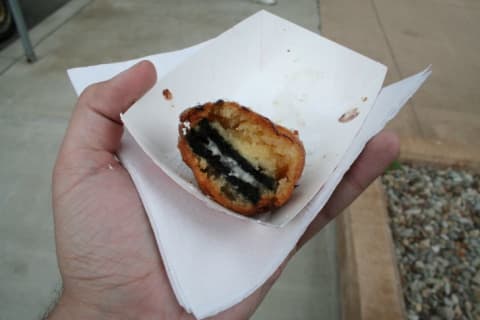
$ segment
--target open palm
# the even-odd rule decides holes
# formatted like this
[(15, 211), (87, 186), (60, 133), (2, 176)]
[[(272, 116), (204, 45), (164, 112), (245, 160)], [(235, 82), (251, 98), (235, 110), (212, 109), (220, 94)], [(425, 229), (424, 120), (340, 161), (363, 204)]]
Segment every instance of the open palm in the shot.
[[(144, 209), (129, 175), (115, 156), (123, 130), (119, 115), (126, 110), (147, 91), (152, 87), (156, 80), (155, 68), (148, 62), (142, 62), (109, 81), (97, 84), (86, 89), (79, 99), (57, 159), (53, 176), (53, 204), (58, 262), (63, 282), (63, 292), (50, 318), (114, 319), (186, 319), (191, 318), (177, 302), (170, 286)], [(327, 205), (310, 227), (300, 242), (299, 247), (350, 203), (391, 161), (398, 151), (398, 142), (393, 135), (384, 133), (376, 137), (367, 147), (340, 185)], [(240, 304), (220, 314), (215, 318), (236, 319), (246, 319), (252, 314), (279, 275), (282, 268), (263, 286)]]

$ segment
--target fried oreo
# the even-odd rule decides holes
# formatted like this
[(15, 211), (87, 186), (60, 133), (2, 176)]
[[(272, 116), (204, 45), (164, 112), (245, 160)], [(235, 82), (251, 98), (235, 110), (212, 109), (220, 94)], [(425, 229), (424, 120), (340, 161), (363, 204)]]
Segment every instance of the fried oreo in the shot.
[(203, 192), (225, 207), (244, 215), (249, 216), (279, 207), (286, 203), (291, 196), (296, 184), (302, 173), (305, 161), (305, 151), (297, 133), (275, 124), (268, 119), (237, 103), (220, 100), (214, 103), (208, 103), (185, 110), (180, 116), (178, 147), (184, 161), (192, 170), (199, 186)]

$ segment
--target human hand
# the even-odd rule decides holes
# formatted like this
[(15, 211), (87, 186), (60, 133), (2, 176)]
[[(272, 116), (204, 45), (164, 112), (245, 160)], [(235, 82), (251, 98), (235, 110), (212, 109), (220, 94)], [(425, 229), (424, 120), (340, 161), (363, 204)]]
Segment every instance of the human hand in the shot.
[[(115, 153), (119, 146), (123, 129), (119, 115), (150, 89), (156, 81), (155, 69), (151, 63), (144, 61), (108, 81), (94, 85), (85, 90), (78, 100), (56, 162), (53, 175), (53, 205), (58, 263), (63, 282), (63, 292), (48, 319), (193, 319), (178, 303), (171, 288), (162, 263), (151, 228), (138, 195), (128, 173), (116, 159)], [(302, 245), (353, 201), (388, 165), (398, 154), (398, 142), (394, 134), (380, 133), (368, 143), (365, 149), (344, 178), (325, 207), (313, 222), (299, 242), (298, 247)], [(217, 315), (214, 319), (245, 319), (252, 315), (283, 269), (285, 262), (267, 282), (241, 303)]]

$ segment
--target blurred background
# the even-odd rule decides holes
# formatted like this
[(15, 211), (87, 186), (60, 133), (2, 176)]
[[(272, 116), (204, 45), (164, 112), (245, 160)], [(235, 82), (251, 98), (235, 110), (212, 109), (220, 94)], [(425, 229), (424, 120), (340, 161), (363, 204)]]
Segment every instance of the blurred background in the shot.
[[(26, 24), (30, 28), (35, 26), (63, 5), (69, 1), (67, 0), (50, 0), (42, 1), (41, 5), (39, 5), (38, 1), (32, 0), (20, 0), (18, 3), (22, 10)], [(9, 38), (15, 31), (15, 23), (11, 17), (11, 11), (7, 4), (7, 0), (2, 0), (0, 6), (1, 10), (0, 21), (0, 39), (4, 40)], [(3, 40), (2, 45), (5, 46), (9, 42)]]
[[(389, 66), (386, 84), (400, 80), (433, 64), (433, 75), (388, 127), (401, 137), (402, 151), (400, 158), (381, 181), (337, 220), (329, 225), (295, 257), (255, 315), (258, 319), (480, 319), (480, 242), (480, 205), (478, 169), (480, 165), (480, 40), (480, 3), (476, 0), (357, 0), (278, 0), (276, 4), (268, 5), (251, 0), (23, 0), (19, 2), (37, 60), (28, 63), (6, 0), (0, 2), (0, 319), (39, 319), (56, 297), (61, 284), (56, 263), (50, 197), (51, 171), (76, 98), (66, 74), (67, 68), (120, 61), (183, 48), (209, 39), (263, 8)], [(427, 164), (427, 169), (415, 166)]]

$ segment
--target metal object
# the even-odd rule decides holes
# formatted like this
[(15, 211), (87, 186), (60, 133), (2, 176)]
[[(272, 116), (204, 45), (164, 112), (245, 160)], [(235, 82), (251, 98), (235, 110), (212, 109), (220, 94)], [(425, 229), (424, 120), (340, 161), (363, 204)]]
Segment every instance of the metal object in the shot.
[(0, 5), (0, 22), (4, 20), (6, 18), (7, 14), (8, 13), (4, 11), (6, 10), (3, 5)]
[(22, 12), (17, 0), (8, 0), (9, 5), (19, 34), (21, 39), (22, 45), (24, 49), (26, 57), (28, 62), (36, 62), (37, 58), (33, 49), (25, 22), (23, 16)]
[(277, 0), (255, 0), (255, 2), (262, 4), (271, 5), (275, 5), (277, 2)]

